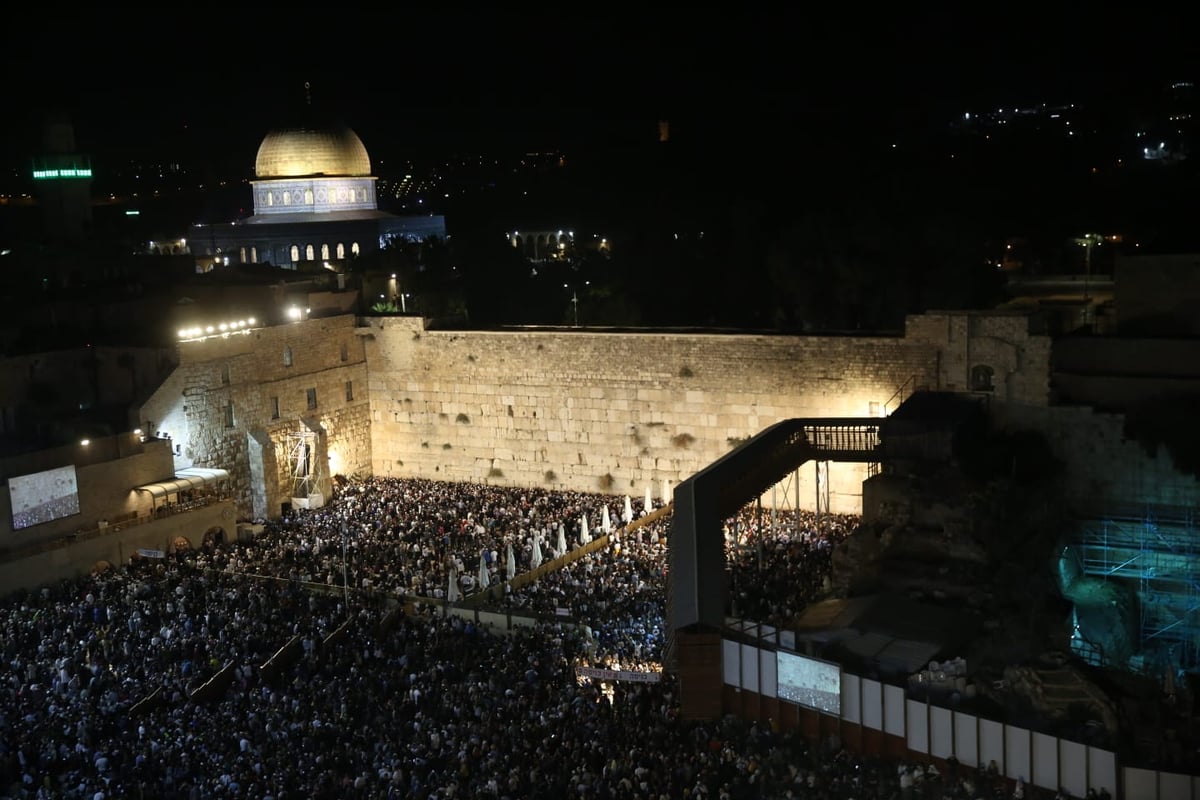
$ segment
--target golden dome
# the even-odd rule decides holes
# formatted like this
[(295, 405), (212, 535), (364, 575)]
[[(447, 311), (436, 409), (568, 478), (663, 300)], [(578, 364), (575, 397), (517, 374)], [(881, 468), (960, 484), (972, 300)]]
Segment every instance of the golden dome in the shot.
[(338, 125), (326, 128), (291, 128), (272, 131), (262, 141), (256, 157), (255, 171), (258, 178), (282, 178), (320, 175), (333, 176), (369, 176), (371, 171), (369, 156), (359, 137), (348, 127)]

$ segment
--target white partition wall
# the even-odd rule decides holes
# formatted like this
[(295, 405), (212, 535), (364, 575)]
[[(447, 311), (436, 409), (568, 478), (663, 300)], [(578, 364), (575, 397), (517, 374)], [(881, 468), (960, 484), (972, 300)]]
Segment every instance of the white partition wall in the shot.
[[(1124, 771), (1124, 796), (1128, 798), (1138, 798), (1138, 800), (1157, 800), (1157, 775), (1156, 771), (1127, 767)], [(1111, 788), (1109, 793), (1115, 796), (1115, 792)]]
[(929, 753), (928, 706), (923, 702), (911, 700), (907, 700), (907, 730), (906, 735), (908, 750), (919, 753)]
[(1188, 775), (1169, 773), (1159, 773), (1158, 790), (1158, 800), (1192, 800), (1192, 777)]
[(995, 761), (1001, 773), (1005, 774), (1006, 766), (1004, 728), (1003, 724), (993, 721), (980, 719), (979, 724), (979, 759), (981, 765), (986, 766)]
[(877, 681), (863, 678), (861, 682), (862, 716), (862, 723), (864, 727), (879, 731), (883, 731), (883, 701), (882, 684)]
[(933, 706), (929, 707), (929, 754), (936, 758), (946, 759), (954, 754), (954, 721), (953, 712), (948, 709)]
[(861, 678), (844, 672), (842, 680), (841, 718), (847, 722), (858, 724), (862, 724), (861, 695)]
[(955, 756), (964, 767), (978, 767), (981, 762), (979, 754), (979, 720), (975, 716), (955, 711), (954, 716), (954, 736)]
[[(1080, 743), (1063, 740), (1059, 740), (1059, 765), (1061, 786), (1073, 796), (1078, 797), (1085, 797), (1087, 790), (1087, 747)], [(1115, 787), (1109, 787), (1110, 795), (1115, 791)]]
[(759, 650), (760, 690), (765, 697), (773, 698), (777, 697), (777, 666), (776, 653), (768, 650)]
[(741, 649), (741, 666), (742, 670), (741, 685), (744, 690), (759, 692), (759, 652), (757, 648), (742, 644)]
[(1035, 732), (1032, 735), (1032, 756), (1033, 760), (1031, 777), (1026, 777), (1036, 786), (1057, 791), (1060, 787), (1058, 751), (1058, 741), (1057, 737)]
[(1031, 783), (1031, 739), (1030, 730), (1008, 726), (1004, 726), (1005, 760), (1003, 774), (1013, 780), (1021, 779), (1027, 783)]
[(883, 688), (884, 710), (883, 716), (884, 730), (886, 734), (906, 739), (906, 731), (905, 710), (906, 698), (904, 688), (885, 684)]
[(723, 639), (722, 644), (724, 684), (741, 687), (741, 668), (740, 647), (738, 642)]
[[(1089, 788), (1097, 789), (1106, 788), (1112, 797), (1117, 797), (1117, 774), (1115, 753), (1095, 748), (1088, 747), (1088, 780)], [(1131, 795), (1126, 789), (1125, 796), (1130, 798), (1137, 797), (1136, 793)]]

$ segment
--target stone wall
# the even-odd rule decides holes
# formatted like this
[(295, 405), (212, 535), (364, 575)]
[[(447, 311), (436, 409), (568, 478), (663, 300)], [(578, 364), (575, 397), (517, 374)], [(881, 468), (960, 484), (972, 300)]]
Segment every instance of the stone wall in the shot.
[(183, 445), (175, 468), (194, 466), (225, 468), (230, 472), (230, 490), (241, 518), (277, 516), (293, 494), (291, 457), (296, 439), (307, 431), (312, 441), (311, 463), (322, 493), (327, 497), (332, 474), (367, 474), (371, 468), (367, 374), (362, 337), (355, 334), (354, 316), (345, 315), (249, 330), (180, 344), (180, 366), (142, 408), (142, 418), (168, 428), (175, 442)]
[[(375, 475), (395, 475), (642, 495), (645, 487), (684, 480), (747, 438), (777, 422), (794, 417), (864, 417), (879, 412), (904, 384), (931, 382), (938, 362), (935, 347), (897, 337), (810, 337), (603, 332), (590, 330), (506, 332), (429, 331), (416, 318), (376, 318), (369, 320), (366, 350), (370, 383), (372, 468)], [(859, 511), (865, 465), (833, 464), (830, 473), (830, 504), (833, 511)], [(798, 495), (807, 508), (816, 503), (815, 471), (800, 470)]]
[[(433, 331), (416, 317), (375, 317), (359, 323), (350, 315), (311, 320), (181, 345), (180, 366), (144, 408), (142, 418), (169, 429), (181, 450), (176, 466), (208, 466), (229, 469), (233, 494), (242, 517), (276, 516), (292, 494), (289, 438), (309, 430), (323, 476), (371, 474), (603, 492), (641, 498), (649, 486), (656, 498), (665, 482), (674, 486), (771, 424), (794, 417), (866, 417), (894, 409), (914, 388), (967, 391), (976, 366), (992, 369), (991, 413), (1001, 427), (1043, 430), (1070, 466), (1072, 499), (1111, 493), (1122, 501), (1143, 501), (1149, 491), (1169, 503), (1194, 504), (1196, 480), (1176, 474), (1165, 454), (1149, 457), (1121, 436), (1122, 417), (1049, 405), (1050, 337), (1042, 334), (1035, 316), (1005, 312), (937, 312), (908, 318), (905, 336), (785, 336), (610, 332), (595, 330)], [(866, 465), (832, 464), (828, 486), (829, 511), (859, 513)], [(764, 499), (764, 503), (812, 508), (818, 503), (816, 471), (805, 466)], [(308, 389), (315, 389), (317, 408), (308, 409)]]
[(1052, 342), (1051, 336), (1038, 333), (1039, 318), (1026, 312), (980, 311), (947, 311), (909, 316), (906, 321), (905, 340), (915, 346), (922, 343), (933, 346), (939, 353), (936, 380), (927, 388), (959, 392), (980, 390), (973, 377), (977, 368), (987, 369), (991, 377), (991, 388), (985, 390), (996, 402), (1043, 406), (1050, 402), (1049, 365)]
[(1045, 435), (1053, 452), (1065, 465), (1065, 500), (1073, 512), (1081, 516), (1102, 515), (1121, 508), (1145, 508), (1152, 505), (1180, 508), (1194, 507), (1200, 497), (1200, 482), (1195, 477), (1176, 471), (1170, 456), (1162, 446), (1151, 454), (1139, 443), (1123, 436), (1124, 416), (1120, 414), (1102, 413), (1087, 407), (1025, 407), (1013, 405), (994, 407), (993, 412), (994, 424), (1001, 430), (1036, 430)]

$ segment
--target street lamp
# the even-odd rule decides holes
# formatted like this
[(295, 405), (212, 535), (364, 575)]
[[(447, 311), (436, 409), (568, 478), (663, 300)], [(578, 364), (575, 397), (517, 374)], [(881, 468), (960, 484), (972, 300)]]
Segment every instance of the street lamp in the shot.
[(1103, 244), (1103, 236), (1095, 233), (1088, 233), (1074, 239), (1074, 243), (1085, 248), (1084, 305), (1084, 321), (1087, 325), (1090, 321), (1090, 281), (1092, 248)]
[[(579, 302), (576, 289), (568, 283), (563, 283), (564, 288), (570, 288), (572, 292), (572, 296), (571, 300), (573, 307), (574, 323), (574, 327), (579, 327), (578, 302)], [(590, 281), (584, 281), (584, 287), (590, 285)]]

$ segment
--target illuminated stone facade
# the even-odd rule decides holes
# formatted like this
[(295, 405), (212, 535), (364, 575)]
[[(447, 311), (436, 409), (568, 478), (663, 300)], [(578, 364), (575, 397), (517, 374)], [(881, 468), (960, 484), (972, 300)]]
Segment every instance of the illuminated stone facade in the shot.
[(446, 237), (445, 219), (438, 215), (401, 216), (379, 211), (369, 157), (358, 135), (343, 125), (283, 129), (267, 134), (260, 146), (256, 160), (256, 180), (251, 181), (254, 215), (231, 223), (192, 225), (189, 240), (200, 272), (238, 263), (257, 263), (299, 270), (303, 263), (314, 269), (337, 266), (361, 254), (377, 251), (395, 240), (420, 240)]

